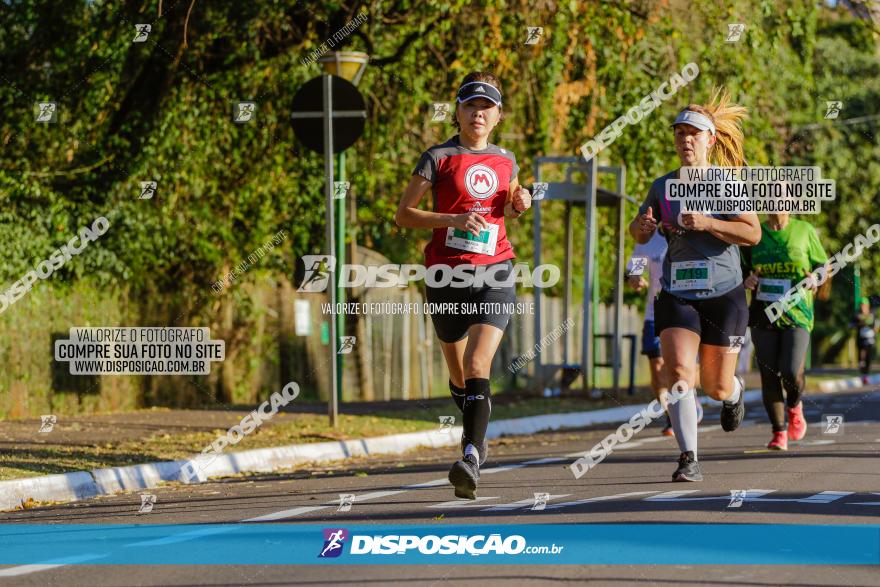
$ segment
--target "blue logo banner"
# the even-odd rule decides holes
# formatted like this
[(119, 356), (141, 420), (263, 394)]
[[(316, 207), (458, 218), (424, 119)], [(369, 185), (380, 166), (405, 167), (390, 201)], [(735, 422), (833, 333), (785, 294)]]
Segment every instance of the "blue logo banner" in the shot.
[(374, 525), (254, 524), (140, 525), (7, 524), (0, 526), (0, 565), (46, 564), (285, 565), (322, 564), (573, 564), (581, 565), (692, 564), (880, 565), (880, 525), (644, 524)]

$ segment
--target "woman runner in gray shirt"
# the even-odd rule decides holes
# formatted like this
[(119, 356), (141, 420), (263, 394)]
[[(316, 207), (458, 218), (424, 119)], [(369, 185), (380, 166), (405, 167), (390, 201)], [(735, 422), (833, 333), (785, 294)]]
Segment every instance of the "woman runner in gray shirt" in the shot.
[(702, 481), (702, 476), (697, 457), (696, 361), (699, 354), (701, 386), (707, 395), (722, 402), (721, 425), (725, 431), (734, 431), (744, 418), (743, 383), (735, 374), (739, 340), (746, 332), (748, 316), (738, 245), (754, 245), (760, 240), (761, 232), (757, 214), (681, 214), (681, 203), (667, 199), (667, 181), (684, 178), (681, 170), (687, 167), (744, 166), (743, 135), (740, 124), (746, 113), (745, 108), (731, 104), (728, 93), (716, 89), (708, 105), (691, 104), (681, 111), (673, 124), (675, 148), (682, 167), (655, 180), (629, 231), (637, 242), (646, 243), (659, 227), (668, 244), (661, 281), (661, 290), (655, 301), (655, 327), (660, 336), (662, 353), (668, 381), (686, 381), (689, 389), (685, 395), (668, 407), (681, 455), (672, 481)]

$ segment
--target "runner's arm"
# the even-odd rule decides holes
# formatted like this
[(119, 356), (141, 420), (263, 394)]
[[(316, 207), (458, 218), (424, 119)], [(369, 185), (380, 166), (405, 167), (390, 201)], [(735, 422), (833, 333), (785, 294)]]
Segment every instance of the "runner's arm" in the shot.
[(750, 213), (740, 215), (728, 220), (718, 219), (707, 216), (702, 217), (708, 221), (706, 230), (714, 236), (730, 244), (739, 245), (752, 246), (758, 244), (761, 238), (761, 229), (757, 214)]
[(513, 198), (520, 186), (518, 179), (516, 177), (511, 180), (507, 200), (504, 207), (503, 213), (505, 218), (512, 219), (517, 219), (527, 210), (523, 210), (518, 213), (513, 206)]
[(424, 195), (432, 186), (430, 181), (419, 175), (413, 175), (401, 198), (395, 217), (395, 221), (398, 226), (406, 228), (444, 228), (456, 225), (454, 214), (437, 213), (419, 209), (418, 206)]

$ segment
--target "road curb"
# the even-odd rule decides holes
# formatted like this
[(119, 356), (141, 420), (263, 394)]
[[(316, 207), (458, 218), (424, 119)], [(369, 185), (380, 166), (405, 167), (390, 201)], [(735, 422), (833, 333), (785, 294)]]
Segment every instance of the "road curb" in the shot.
[(19, 507), (30, 499), (37, 501), (76, 501), (97, 496), (101, 494), (90, 472), (76, 472), (4, 481), (0, 482), (0, 510), (5, 511)]
[(843, 390), (864, 387), (868, 385), (875, 385), (880, 384), (880, 374), (875, 375), (863, 376), (843, 379), (820, 382), (818, 386), (820, 391), (824, 393), (832, 393)]
[[(463, 428), (456, 426), (446, 431), (432, 430), (342, 441), (303, 444), (248, 450), (220, 455), (201, 467), (196, 478), (184, 478), (180, 470), (189, 460), (168, 461), (4, 481), (0, 482), (0, 511), (8, 511), (19, 507), (30, 498), (37, 501), (70, 502), (125, 491), (135, 491), (153, 488), (164, 482), (202, 483), (213, 477), (220, 477), (246, 472), (265, 473), (308, 463), (323, 463), (370, 455), (399, 454), (418, 447), (442, 447), (457, 445)], [(491, 439), (506, 436), (528, 435), (538, 432), (624, 422), (644, 408), (643, 403), (583, 412), (548, 414), (490, 422), (486, 436)], [(819, 383), (820, 392), (829, 393), (866, 385), (861, 377)], [(761, 390), (745, 391), (745, 402), (761, 401)], [(867, 384), (880, 384), (880, 374), (867, 378)], [(702, 396), (701, 403), (720, 403)]]

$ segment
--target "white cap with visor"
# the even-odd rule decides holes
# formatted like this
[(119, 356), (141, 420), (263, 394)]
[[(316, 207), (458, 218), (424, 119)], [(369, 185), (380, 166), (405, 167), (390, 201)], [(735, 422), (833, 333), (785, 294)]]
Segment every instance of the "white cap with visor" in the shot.
[(716, 135), (716, 129), (714, 124), (709, 117), (695, 111), (685, 109), (680, 112), (671, 126), (673, 127), (679, 124), (687, 124), (699, 129), (699, 130), (710, 131), (711, 135)]

